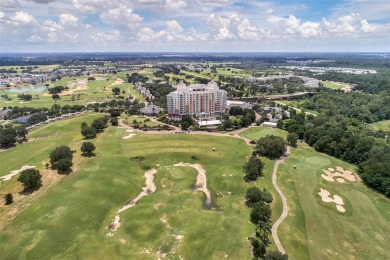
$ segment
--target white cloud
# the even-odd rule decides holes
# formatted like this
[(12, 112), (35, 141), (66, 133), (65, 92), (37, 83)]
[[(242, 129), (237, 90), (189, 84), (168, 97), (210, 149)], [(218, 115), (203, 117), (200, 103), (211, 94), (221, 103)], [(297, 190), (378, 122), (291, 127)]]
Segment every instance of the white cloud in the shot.
[(133, 10), (129, 8), (116, 8), (114, 9), (110, 9), (100, 15), (101, 20), (107, 24), (117, 27), (125, 27), (134, 29), (139, 24), (143, 21), (143, 19), (140, 15), (133, 13)]
[(166, 0), (165, 4), (165, 8), (167, 12), (169, 12), (179, 10), (184, 8), (188, 5), (187, 4), (185, 1), (181, 0)]
[(390, 4), (388, 0), (345, 0), (340, 2), (337, 6), (332, 9), (333, 11), (331, 18), (335, 19), (335, 18), (349, 15), (351, 13), (358, 13), (365, 17), (365, 19), (373, 20), (384, 19), (390, 19)]
[(225, 40), (234, 39), (239, 40), (252, 41), (261, 39), (266, 38), (273, 38), (270, 30), (266, 28), (262, 28), (254, 25), (246, 18), (240, 18), (237, 14), (233, 13), (234, 14), (222, 15), (211, 14), (207, 21), (210, 30), (213, 34), (215, 40)]
[(65, 25), (77, 26), (79, 23), (78, 17), (75, 16), (71, 14), (60, 14), (59, 17), (60, 24)]
[(22, 25), (29, 24), (31, 25), (37, 23), (37, 20), (31, 15), (23, 11), (20, 11), (15, 13), (15, 16), (11, 17), (11, 23), (14, 25)]
[(101, 10), (104, 10), (114, 5), (118, 1), (100, 0), (72, 0), (73, 7), (74, 7), (76, 11), (83, 13), (96, 13)]

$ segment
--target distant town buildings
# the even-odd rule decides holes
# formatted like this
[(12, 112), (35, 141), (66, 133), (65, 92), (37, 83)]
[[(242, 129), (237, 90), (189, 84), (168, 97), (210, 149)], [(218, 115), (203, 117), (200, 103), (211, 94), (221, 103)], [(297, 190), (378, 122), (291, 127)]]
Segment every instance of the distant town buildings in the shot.
[(291, 70), (308, 71), (314, 73), (322, 74), (328, 72), (333, 72), (351, 74), (376, 74), (377, 72), (376, 70), (366, 69), (345, 68), (339, 67), (320, 67), (300, 66), (279, 66), (279, 68), (287, 69)]
[(182, 82), (175, 86), (176, 91), (170, 93), (167, 97), (168, 118), (172, 120), (181, 120), (183, 116), (188, 115), (201, 119), (216, 118), (220, 116), (226, 108), (227, 100), (227, 92), (224, 90), (220, 90), (216, 82), (212, 81), (207, 84), (195, 84), (188, 86)]

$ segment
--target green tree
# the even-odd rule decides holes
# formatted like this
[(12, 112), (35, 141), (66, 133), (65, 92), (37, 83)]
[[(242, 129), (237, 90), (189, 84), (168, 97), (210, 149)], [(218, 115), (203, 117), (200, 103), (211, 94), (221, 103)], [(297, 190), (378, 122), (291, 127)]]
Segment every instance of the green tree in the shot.
[(42, 182), (41, 179), (42, 177), (39, 171), (35, 169), (29, 169), (22, 171), (17, 180), (18, 181), (23, 185), (25, 190), (33, 190), (37, 189), (41, 186)]
[(262, 222), (267, 223), (271, 222), (270, 221), (271, 215), (271, 210), (268, 204), (267, 204), (263, 202), (261, 202), (254, 204), (254, 205), (251, 212), (250, 217), (251, 222), (256, 225), (260, 225), (258, 224)]
[(5, 128), (1, 129), (0, 130), (0, 146), (6, 148), (13, 146), (16, 142), (16, 130), (11, 126), (6, 126)]
[(111, 125), (114, 126), (118, 126), (118, 119), (116, 118), (111, 118), (110, 121)]
[(13, 195), (11, 193), (7, 193), (4, 197), (5, 203), (5, 205), (9, 205), (13, 203)]
[(113, 95), (119, 95), (120, 93), (120, 88), (119, 87), (116, 87), (112, 88), (112, 91)]
[(252, 245), (252, 250), (254, 257), (258, 258), (262, 258), (265, 256), (266, 252), (266, 245), (257, 237), (250, 237), (251, 247)]
[(264, 167), (264, 163), (257, 157), (255, 156), (251, 156), (247, 163), (244, 164), (243, 169), (245, 176), (242, 178), (247, 182), (256, 181), (259, 177), (263, 175), (262, 171)]
[(288, 133), (287, 138), (287, 140), (288, 144), (292, 146), (293, 147), (297, 147), (297, 145), (298, 137), (299, 137), (297, 133), (293, 132), (292, 133)]
[(257, 142), (255, 150), (258, 155), (264, 156), (270, 159), (276, 159), (283, 155), (286, 151), (286, 143), (281, 137), (273, 135), (267, 135), (267, 136), (260, 138)]
[(59, 94), (56, 93), (52, 95), (52, 99), (55, 100), (61, 99), (60, 98)]
[(231, 129), (233, 126), (233, 122), (228, 118), (229, 119), (225, 119), (222, 124), (222, 126), (224, 130), (229, 129)]
[[(73, 156), (73, 154), (69, 146), (61, 146), (56, 148), (50, 153), (50, 162), (53, 168), (59, 170), (59, 172), (67, 172), (66, 165), (69, 165), (69, 160), (71, 163)], [(59, 163), (61, 160), (61, 169), (58, 168), (60, 167)]]
[(58, 159), (57, 165), (57, 169), (59, 173), (69, 173), (71, 171), (71, 167), (73, 166), (72, 160), (69, 158), (63, 158), (59, 160)]
[(85, 139), (92, 139), (96, 137), (97, 133), (95, 128), (93, 127), (91, 127), (87, 126), (81, 129), (81, 133)]
[(107, 126), (108, 120), (109, 122), (109, 117), (107, 116), (99, 118), (98, 118), (93, 121), (91, 125), (94, 129), (95, 128), (97, 133), (102, 132)]
[(248, 188), (246, 192), (246, 205), (249, 207), (251, 207), (256, 203), (260, 202), (262, 199), (262, 195), (261, 190), (257, 187), (253, 186), (253, 187)]
[(26, 139), (27, 133), (28, 135), (28, 131), (25, 126), (19, 126), (15, 127), (15, 132), (17, 137), (21, 139)]
[(90, 142), (83, 142), (83, 143), (80, 149), (83, 155), (89, 156), (94, 155), (94, 152), (96, 148), (94, 144)]

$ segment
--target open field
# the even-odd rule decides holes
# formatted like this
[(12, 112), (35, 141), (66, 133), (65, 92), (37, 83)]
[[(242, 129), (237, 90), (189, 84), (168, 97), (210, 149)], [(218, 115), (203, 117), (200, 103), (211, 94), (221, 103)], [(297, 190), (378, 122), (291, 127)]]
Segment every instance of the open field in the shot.
[(258, 127), (254, 127), (245, 131), (241, 133), (240, 132), (240, 136), (246, 137), (246, 138), (257, 141), (259, 138), (264, 137), (267, 135), (271, 135), (271, 134), (279, 136), (286, 140), (287, 136), (287, 132), (278, 128), (273, 128), (260, 126)]
[[(114, 87), (119, 87), (121, 91), (125, 90), (125, 94), (120, 94), (128, 97), (130, 94), (141, 102), (144, 102), (144, 98), (135, 90), (132, 84), (124, 82), (122, 79), (111, 75), (103, 75), (101, 76), (95, 76), (103, 78), (101, 80), (87, 81), (87, 77), (76, 77), (78, 78), (71, 77), (65, 78), (50, 84), (50, 87), (55, 86), (68, 86), (70, 90), (64, 90), (60, 95), (60, 99), (56, 101), (53, 100), (50, 94), (46, 91), (28, 91), (24, 92), (32, 95), (33, 99), (29, 101), (18, 100), (17, 95), (21, 93), (8, 91), (0, 91), (0, 95), (7, 94), (13, 101), (7, 101), (3, 99), (0, 99), (0, 107), (9, 106), (18, 106), (41, 107), (50, 107), (55, 104), (66, 105), (76, 105), (107, 101), (112, 99), (112, 93), (111, 89)], [(74, 101), (71, 100), (74, 95), (76, 97)], [(37, 95), (40, 99), (35, 99)]]
[[(279, 237), (290, 259), (385, 259), (389, 256), (387, 246), (390, 242), (390, 204), (387, 198), (369, 189), (358, 181), (354, 182), (345, 181), (344, 183), (330, 182), (321, 177), (322, 170), (331, 167), (341, 166), (345, 169), (356, 171), (354, 166), (315, 151), (304, 143), (300, 143), (298, 149), (292, 149), (291, 154), (279, 168), (278, 182), (288, 201), (289, 213), (287, 217), (280, 226), (278, 231)], [(324, 189), (332, 194), (339, 196), (343, 201), (346, 212), (342, 213), (336, 207), (334, 203), (324, 203), (319, 195), (320, 189)]]
[(30, 66), (32, 65), (16, 66), (0, 66), (0, 69), (11, 69), (11, 68), (16, 70), (18, 74), (19, 73), (22, 73), (23, 68), (22, 70), (20, 67), (25, 67), (25, 68), (29, 66), (30, 67), (39, 67), (33, 69), (38, 69), (45, 70), (58, 68), (61, 66), (57, 64), (52, 64), (54, 65), (38, 65)]
[(389, 131), (390, 131), (390, 120), (382, 120), (384, 121), (379, 121), (372, 124), (372, 125), (376, 130)]
[[(0, 209), (0, 229), (16, 215), (20, 211), (29, 206), (35, 199), (43, 194), (49, 186), (61, 179), (63, 175), (59, 175), (53, 171), (45, 169), (44, 164), (48, 161), (50, 152), (56, 147), (62, 145), (69, 145), (74, 149), (78, 150), (81, 143), (82, 137), (79, 130), (82, 122), (91, 123), (93, 119), (102, 116), (97, 114), (86, 113), (80, 115), (75, 118), (67, 119), (58, 121), (49, 125), (44, 125), (32, 130), (29, 136), (30, 139), (35, 139), (33, 142), (25, 143), (0, 153), (0, 160), (1, 164), (0, 171), (0, 176), (8, 175), (11, 171), (19, 169), (24, 165), (30, 165), (35, 166), (43, 173), (43, 187), (36, 192), (27, 196), (19, 194), (23, 187), (16, 181), (17, 175), (8, 181), (2, 181), (0, 187), (0, 197), (2, 198), (7, 193), (13, 193), (15, 202), (10, 206), (5, 206), (1, 202)], [(77, 162), (82, 158), (77, 152), (74, 161)]]
[(322, 82), (324, 86), (325, 87), (333, 89), (342, 89), (343, 87), (342, 85), (331, 82), (326, 81), (322, 81)]
[[(114, 255), (120, 258), (155, 259), (156, 254), (176, 259), (182, 256), (186, 259), (220, 259), (226, 257), (233, 259), (250, 259), (250, 253), (245, 238), (254, 232), (254, 226), (249, 223), (249, 210), (244, 203), (244, 194), (249, 185), (242, 181), (242, 166), (250, 152), (250, 148), (240, 139), (225, 137), (166, 135), (139, 135), (127, 140), (122, 139), (126, 134), (124, 129), (111, 127), (92, 141), (97, 145), (96, 157), (77, 159), (76, 172), (64, 177), (15, 218), (11, 223), (0, 232), (0, 249), (3, 259), (28, 258), (65, 258), (71, 256), (77, 258), (93, 258), (108, 259)], [(73, 132), (78, 131), (81, 120), (75, 120), (73, 124), (49, 126), (31, 135), (34, 137), (45, 136), (60, 130), (59, 135), (54, 138), (50, 137), (31, 143), (24, 144), (0, 154), (0, 159), (9, 162), (4, 174), (25, 164), (41, 164), (48, 156), (48, 152), (55, 146), (73, 141), (72, 149), (81, 144), (80, 135)], [(157, 171), (154, 178), (157, 189), (155, 193), (141, 199), (137, 205), (121, 213), (122, 224), (112, 236), (107, 236), (108, 227), (118, 210), (127, 202), (136, 197), (144, 185), (144, 166), (154, 167)], [(192, 190), (197, 174), (194, 168), (182, 167), (173, 167), (178, 162), (199, 163), (206, 170), (207, 186), (211, 193), (212, 203), (215, 209), (209, 210), (204, 208), (205, 194)], [(16, 155), (31, 149), (41, 153), (30, 152), (28, 156)], [(141, 156), (146, 159), (138, 162), (128, 157)], [(42, 144), (50, 140), (51, 144), (46, 146)], [(194, 154), (199, 160), (190, 159)], [(9, 182), (9, 186), (18, 184)], [(0, 186), (4, 190), (8, 186)]]
[(347, 92), (352, 90), (353, 86), (350, 84), (341, 82), (327, 81), (322, 81), (322, 82), (325, 88), (326, 87), (332, 89), (341, 89)]

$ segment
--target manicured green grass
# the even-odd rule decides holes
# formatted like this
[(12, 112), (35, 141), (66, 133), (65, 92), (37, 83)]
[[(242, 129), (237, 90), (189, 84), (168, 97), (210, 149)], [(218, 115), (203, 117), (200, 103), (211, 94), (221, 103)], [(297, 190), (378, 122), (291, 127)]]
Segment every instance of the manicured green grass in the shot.
[(260, 126), (258, 127), (254, 127), (247, 130), (241, 133), (240, 134), (240, 135), (249, 139), (257, 141), (258, 139), (267, 135), (271, 135), (271, 134), (279, 136), (285, 139), (283, 140), (286, 140), (287, 136), (287, 132), (278, 128), (273, 128)]
[(324, 81), (322, 81), (322, 82), (324, 86), (325, 87), (333, 89), (343, 89), (343, 86), (340, 84), (336, 84), (332, 82)]
[[(278, 183), (288, 200), (289, 215), (280, 226), (278, 231), (279, 237), (290, 259), (386, 259), (388, 255), (387, 245), (390, 240), (390, 202), (385, 197), (369, 189), (360, 182), (353, 183), (349, 182), (344, 183), (328, 182), (321, 177), (322, 170), (330, 167), (341, 166), (345, 169), (356, 170), (354, 166), (315, 151), (304, 143), (300, 143), (298, 148), (291, 151), (290, 155), (280, 167), (278, 175)], [(326, 189), (333, 195), (338, 195), (343, 198), (347, 212), (343, 213), (337, 211), (334, 204), (323, 202), (318, 194), (321, 188)]]
[(390, 131), (390, 120), (382, 120), (384, 121), (379, 121), (372, 124), (372, 125), (376, 130), (389, 131)]
[[(242, 181), (242, 166), (251, 152), (249, 147), (240, 139), (225, 137), (170, 135), (139, 135), (127, 140), (122, 139), (126, 134), (124, 129), (110, 127), (94, 141), (97, 148), (95, 157), (82, 159), (76, 167), (77, 171), (64, 178), (22, 212), (4, 229), (0, 233), (0, 248), (2, 259), (34, 258), (92, 258), (107, 259), (113, 257), (131, 259), (155, 259), (157, 250), (167, 254), (167, 258), (176, 259), (182, 256), (186, 259), (220, 259), (226, 256), (231, 259), (250, 259), (250, 251), (245, 239), (254, 232), (254, 226), (249, 223), (249, 211), (244, 202), (245, 191), (250, 185)], [(108, 232), (107, 228), (118, 210), (128, 201), (136, 197), (144, 185), (143, 166), (155, 167), (158, 171), (155, 177), (157, 192), (141, 199), (137, 205), (121, 214), (122, 224), (112, 237), (106, 236)], [(181, 161), (200, 163), (207, 171), (207, 184), (212, 194), (212, 199), (215, 209), (211, 210), (204, 208), (205, 194), (192, 190), (197, 174), (193, 168), (171, 166)], [(39, 157), (32, 153), (20, 162), (16, 159), (6, 158), (10, 165), (19, 166), (26, 163), (40, 162), (48, 157), (48, 152), (39, 152)], [(48, 127), (33, 136), (45, 135), (62, 129), (59, 125), (57, 129)], [(53, 146), (64, 143), (62, 131), (56, 138), (50, 139)], [(145, 160), (138, 162), (128, 159), (135, 156), (143, 156)], [(27, 152), (34, 143), (19, 146)], [(172, 235), (183, 235), (183, 240), (178, 240)], [(72, 126), (79, 131), (79, 121)], [(198, 160), (192, 161), (191, 155), (197, 156)], [(0, 153), (0, 158), (3, 162), (4, 153)], [(43, 145), (37, 142), (35, 149)], [(77, 143), (81, 141), (76, 134)], [(70, 139), (72, 131), (68, 130)], [(167, 223), (162, 222), (164, 216)]]
[[(88, 81), (88, 89), (77, 90), (70, 94), (64, 93), (58, 101), (54, 101), (47, 91), (39, 92), (33, 91), (25, 92), (31, 94), (34, 98), (38, 94), (39, 99), (33, 99), (30, 101), (24, 101), (18, 100), (17, 96), (19, 93), (7, 91), (0, 93), (6, 94), (14, 100), (8, 101), (0, 98), (0, 107), (7, 106), (18, 106), (41, 107), (50, 107), (55, 104), (64, 105), (85, 105), (89, 103), (102, 102), (106, 101), (112, 98), (112, 92), (109, 86), (116, 80), (116, 76), (103, 76), (107, 79), (103, 80)], [(127, 97), (129, 93), (142, 102), (144, 102), (144, 98), (139, 93), (135, 91), (132, 85), (128, 83), (113, 86), (118, 87), (122, 90), (128, 91), (128, 93), (124, 94)], [(81, 79), (87, 79), (83, 76), (78, 78), (72, 77), (67, 77), (50, 84), (50, 86), (67, 86), (76, 80)], [(72, 101), (72, 95), (80, 95), (78, 100)]]
[[(85, 113), (71, 119), (66, 119), (58, 121), (49, 125), (44, 125), (32, 130), (28, 138), (38, 138), (34, 142), (19, 144), (15, 147), (0, 153), (0, 176), (8, 175), (11, 171), (19, 169), (24, 165), (36, 166), (39, 171), (45, 170), (44, 164), (49, 161), (49, 154), (54, 148), (63, 145), (68, 145), (73, 149), (79, 150), (81, 145), (82, 139), (80, 132), (80, 126), (82, 122), (91, 123), (94, 119), (102, 116), (102, 114), (97, 114)], [(10, 221), (10, 217), (29, 206), (36, 197), (41, 195), (53, 181), (53, 175), (44, 175), (43, 180), (44, 186), (29, 196), (19, 195), (22, 190), (21, 186), (17, 181), (17, 175), (8, 181), (2, 181), (0, 187), (0, 196), (1, 200), (0, 211), (0, 228)], [(2, 200), (3, 196), (8, 193), (13, 193), (16, 201), (9, 207), (4, 207)], [(75, 154), (75, 162), (80, 160), (79, 152)]]

